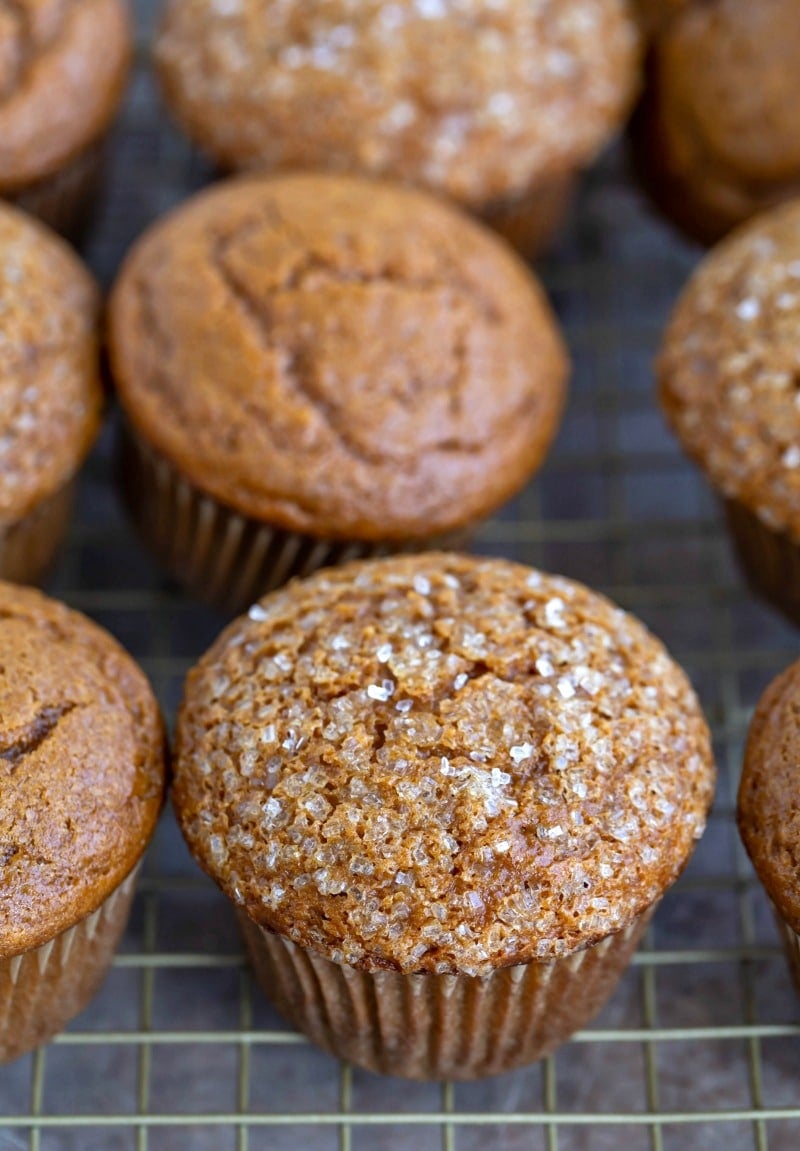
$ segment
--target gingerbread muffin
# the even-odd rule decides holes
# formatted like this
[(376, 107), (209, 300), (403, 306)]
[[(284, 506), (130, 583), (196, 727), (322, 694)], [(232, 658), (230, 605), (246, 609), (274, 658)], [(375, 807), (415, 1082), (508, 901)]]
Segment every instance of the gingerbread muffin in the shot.
[(738, 799), (738, 823), (741, 836), (759, 878), (773, 904), (794, 979), (800, 990), (800, 882), (796, 861), (800, 852), (800, 814), (797, 803), (800, 779), (800, 663), (796, 663), (775, 680), (761, 698), (750, 726)]
[(716, 249), (700, 265), (678, 303), (666, 333), (658, 367), (662, 402), (666, 415), (689, 455), (698, 462), (724, 501), (727, 518), (744, 569), (754, 589), (800, 623), (800, 321), (800, 200), (748, 223)]
[(797, 7), (793, 0), (717, 0), (712, 4), (686, 0), (641, 0), (655, 30), (649, 57), (645, 95), (633, 123), (634, 156), (646, 187), (665, 214), (690, 235), (703, 242), (713, 242), (747, 218), (800, 192), (800, 143), (794, 110), (800, 97), (800, 38), (797, 34)]
[(102, 174), (102, 142), (121, 100), (128, 73), (132, 36), (125, 0), (2, 0), (0, 7), (0, 195), (41, 218), (61, 232), (74, 234), (88, 217)]
[(107, 971), (128, 916), (137, 868), (161, 810), (165, 787), (164, 734), (158, 710), (147, 681), (130, 658), (107, 633), (82, 616), (32, 590), (0, 583), (0, 910), (0, 1061), (10, 1060), (48, 1040), (86, 1005)]
[(166, 101), (183, 127), (223, 169), (336, 169), (414, 183), (451, 197), (505, 233), (526, 255), (531, 256), (548, 240), (564, 215), (575, 179), (623, 122), (639, 84), (639, 35), (626, 0), (509, 0), (501, 5), (484, 0), (403, 0), (388, 5), (380, 0), (289, 0), (248, 0), (222, 5), (211, 0), (168, 0), (155, 52)]
[(338, 1056), (376, 1071), (418, 1078), (468, 1078), (506, 1071), (545, 1055), (594, 1015), (611, 993), (658, 901), (682, 870), (704, 828), (715, 779), (708, 732), (690, 683), (654, 637), (636, 620), (578, 584), (499, 560), (430, 554), (370, 561), (318, 573), (264, 599), (226, 630), (189, 676), (177, 728), (174, 801), (180, 825), (195, 857), (238, 907), (247, 946), (265, 992), (293, 1024)]
[(99, 430), (102, 407), (98, 343), (100, 299), (93, 278), (67, 246), (42, 225), (0, 202), (0, 478), (0, 577), (18, 582), (38, 582), (48, 570), (68, 526), (76, 475)]
[(299, 175), (231, 181), (203, 193), (158, 224), (135, 246), (112, 293), (109, 340), (113, 373), (130, 429), (120, 474), (128, 504), (143, 535), (174, 575), (203, 597), (236, 610), (289, 577), (347, 557), (422, 548), (460, 539), (524, 485), (543, 460), (559, 422), (567, 370), (567, 356), (541, 287), (504, 243), (459, 212), (418, 191), (345, 176)]

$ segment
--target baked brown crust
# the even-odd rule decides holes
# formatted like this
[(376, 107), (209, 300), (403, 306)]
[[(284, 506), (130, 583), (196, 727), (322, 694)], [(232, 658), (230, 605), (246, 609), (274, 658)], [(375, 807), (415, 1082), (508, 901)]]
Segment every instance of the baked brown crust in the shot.
[(0, 0), (0, 191), (9, 195), (58, 171), (96, 141), (110, 125), (124, 91), (132, 48), (132, 32), (125, 0)]
[(165, 790), (164, 732), (158, 708), (145, 677), (124, 650), (109, 635), (82, 616), (32, 590), (0, 583), (0, 861), (0, 956), (8, 957), (41, 945), (99, 907), (137, 864), (155, 827)]
[(800, 193), (800, 146), (794, 110), (800, 96), (800, 38), (797, 34), (797, 8), (792, 0), (716, 0), (712, 3), (665, 3), (650, 5), (657, 28), (650, 55), (645, 99), (635, 121), (636, 152), (647, 183), (659, 205), (685, 230), (702, 242), (712, 242), (756, 213)]
[(3, 402), (0, 423), (0, 520), (17, 521), (43, 500), (53, 495), (73, 477), (93, 443), (100, 426), (102, 406), (99, 359), (99, 292), (90, 274), (67, 245), (47, 229), (7, 205), (0, 203), (0, 396)]
[(657, 367), (662, 405), (668, 419), (689, 455), (701, 466), (716, 489), (729, 499), (737, 499), (771, 528), (784, 531), (796, 542), (800, 542), (800, 365), (797, 354), (800, 325), (800, 201), (792, 202), (745, 225), (704, 259), (683, 292), (668, 326)]
[(800, 812), (796, 799), (798, 791), (798, 747), (800, 743), (800, 663), (795, 663), (771, 683), (760, 700), (749, 729), (738, 799), (738, 824), (741, 836), (759, 878), (780, 915), (793, 931), (800, 932)]
[(645, 626), (583, 586), (507, 562), (438, 554), (359, 563), (321, 572), (265, 599), (226, 630), (189, 676), (177, 729), (174, 802), (181, 827), (199, 863), (254, 922), (336, 962), (372, 970), (458, 972), (477, 976), (506, 965), (564, 956), (624, 928), (659, 898), (683, 868), (704, 826), (715, 779), (708, 731), (688, 680)]
[(238, 170), (246, 168), (349, 170), (426, 185), (473, 207), (523, 194), (540, 180), (563, 176), (587, 164), (622, 123), (638, 87), (639, 36), (626, 0), (563, 0), (488, 2), (484, 0), (402, 0), (388, 5), (381, 0), (240, 0), (222, 5), (211, 0), (169, 0), (156, 46), (156, 60), (167, 102), (187, 132), (223, 166)]
[(495, 509), (525, 484), (549, 447), (561, 413), (568, 359), (544, 294), (524, 265), (486, 229), (420, 192), (347, 177), (301, 175), (233, 181), (205, 192), (155, 226), (134, 248), (113, 291), (109, 315), (112, 370), (123, 407), (139, 433), (198, 488), (244, 515), (289, 529), (331, 538), (394, 540), (423, 537), (460, 528)]

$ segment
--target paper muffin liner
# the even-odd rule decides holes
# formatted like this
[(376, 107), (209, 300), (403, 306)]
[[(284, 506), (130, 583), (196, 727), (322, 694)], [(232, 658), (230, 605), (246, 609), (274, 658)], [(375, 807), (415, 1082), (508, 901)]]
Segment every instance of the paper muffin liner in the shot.
[(15, 206), (38, 218), (55, 230), (71, 240), (78, 239), (89, 220), (102, 188), (106, 164), (106, 138), (91, 145), (54, 174), (8, 197)]
[(543, 181), (521, 196), (493, 202), (480, 211), (479, 215), (486, 224), (501, 235), (527, 260), (535, 259), (548, 247), (562, 227), (572, 204), (577, 182), (576, 174), (568, 173), (550, 177)]
[(240, 613), (262, 596), (296, 576), (306, 576), (320, 568), (354, 560), (429, 549), (451, 549), (465, 546), (472, 532), (468, 530), (399, 544), (368, 541), (329, 540), (287, 530), (244, 516), (201, 491), (183, 477), (171, 463), (151, 449), (132, 429), (123, 429), (119, 457), (119, 481), (123, 497), (139, 534), (170, 574), (197, 597), (231, 613)]
[(0, 959), (0, 1062), (11, 1061), (49, 1040), (88, 1004), (107, 974), (128, 919), (138, 871), (138, 866), (96, 911), (43, 945), (9, 959)]
[(543, 1058), (586, 1024), (604, 1005), (628, 964), (654, 909), (650, 909), (624, 930), (565, 958), (501, 968), (486, 977), (451, 974), (404, 975), (393, 971), (366, 972), (325, 959), (257, 926), (240, 910), (239, 920), (248, 952), (263, 991), (292, 1025), (333, 1056), (376, 1072), (421, 1080), (470, 1079), (503, 1073)]
[(793, 980), (798, 992), (800, 992), (800, 937), (783, 919), (773, 904), (773, 910), (780, 934), (784, 950)]
[(11, 582), (27, 584), (39, 584), (48, 573), (66, 534), (70, 521), (74, 496), (75, 481), (71, 480), (53, 495), (38, 503), (29, 513), (19, 520), (0, 524), (0, 578)]
[(753, 591), (768, 600), (800, 626), (800, 547), (787, 534), (766, 525), (751, 511), (736, 500), (727, 500), (724, 505), (728, 527), (734, 542), (742, 569)]

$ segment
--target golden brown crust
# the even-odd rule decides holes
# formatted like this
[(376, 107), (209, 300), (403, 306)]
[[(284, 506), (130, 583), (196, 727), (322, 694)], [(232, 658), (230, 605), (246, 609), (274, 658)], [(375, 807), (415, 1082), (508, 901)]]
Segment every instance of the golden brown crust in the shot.
[(96, 141), (107, 128), (119, 104), (127, 77), (133, 39), (125, 0), (0, 0), (0, 190), (10, 195), (58, 171)]
[(0, 422), (0, 520), (17, 521), (42, 500), (55, 494), (72, 478), (89, 450), (99, 429), (102, 407), (98, 344), (100, 297), (92, 277), (68, 246), (44, 227), (8, 206), (0, 203), (0, 395), (3, 407)]
[(451, 971), (481, 975), (504, 965), (563, 956), (626, 927), (676, 880), (703, 829), (715, 782), (708, 732), (689, 681), (642, 625), (587, 588), (504, 561), (431, 554), (362, 563), (319, 573), (265, 599), (226, 631), (190, 674), (178, 722), (174, 800), (178, 819), (195, 857), (252, 920), (329, 959), (372, 970)]
[(800, 200), (762, 216), (743, 227), (711, 253), (697, 269), (679, 301), (668, 328), (657, 367), (664, 411), (689, 455), (697, 461), (719, 492), (742, 503), (768, 526), (785, 532), (796, 542), (800, 542), (800, 365), (797, 354), (800, 325)]
[(757, 707), (749, 730), (738, 800), (738, 824), (743, 841), (757, 873), (769, 896), (781, 916), (793, 931), (800, 932), (800, 813), (797, 800), (800, 772), (798, 768), (798, 748), (800, 744), (800, 663), (796, 663), (779, 676), (766, 690)]
[(562, 406), (568, 359), (544, 294), (527, 269), (490, 232), (424, 194), (380, 183), (335, 176), (287, 176), (228, 182), (202, 194), (150, 230), (130, 255), (111, 298), (110, 341), (113, 372), (125, 413), (143, 437), (197, 487), (240, 513), (288, 529), (334, 538), (394, 540), (429, 536), (470, 524), (503, 503), (525, 483), (550, 447)]
[(381, 0), (288, 0), (242, 0), (221, 5), (210, 0), (169, 0), (155, 49), (165, 97), (185, 129), (227, 168), (312, 169), (333, 168), (388, 176), (438, 189), (473, 207), (523, 194), (542, 179), (562, 176), (588, 163), (624, 120), (638, 84), (639, 38), (626, 0), (561, 0), (489, 2), (485, 0), (402, 0), (388, 5)]
[(32, 590), (0, 583), (0, 874), (0, 956), (8, 957), (41, 945), (99, 907), (137, 864), (153, 831), (165, 796), (164, 727), (150, 688), (139, 668), (109, 635), (82, 616)]
[(637, 117), (636, 146), (641, 165), (656, 199), (680, 226), (700, 240), (711, 242), (753, 214), (800, 192), (800, 146), (794, 110), (800, 97), (800, 38), (797, 34), (797, 9), (794, 0), (721, 0), (667, 4), (652, 4), (661, 20), (651, 51), (645, 102)]

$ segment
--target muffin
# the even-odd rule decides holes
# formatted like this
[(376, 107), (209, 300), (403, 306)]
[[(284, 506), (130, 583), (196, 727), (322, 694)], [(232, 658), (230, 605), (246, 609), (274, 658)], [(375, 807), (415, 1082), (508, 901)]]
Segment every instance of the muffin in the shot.
[(794, 979), (800, 990), (800, 883), (798, 879), (797, 858), (800, 851), (800, 816), (796, 799), (800, 785), (798, 754), (800, 747), (800, 663), (795, 663), (772, 683), (761, 698), (750, 726), (738, 799), (738, 823), (741, 836), (757, 874), (773, 905)]
[(753, 215), (795, 195), (800, 189), (800, 136), (796, 130), (794, 109), (800, 96), (800, 38), (797, 34), (797, 7), (793, 0), (719, 0), (712, 4), (673, 0), (641, 0), (655, 28), (648, 62), (645, 94), (633, 122), (634, 158), (645, 185), (662, 212), (690, 236), (710, 244)]
[(678, 303), (665, 336), (658, 369), (663, 410), (688, 454), (699, 464), (723, 499), (729, 525), (744, 571), (754, 589), (800, 623), (800, 228), (800, 200), (750, 222), (719, 246), (700, 265)]
[(715, 780), (708, 731), (688, 680), (643, 625), (585, 587), (505, 561), (432, 554), (369, 561), (320, 572), (264, 599), (226, 630), (188, 677), (177, 728), (174, 799), (178, 820), (195, 858), (237, 906), (250, 957), (265, 992), (292, 1023), (328, 1051), (371, 1070), (416, 1078), (469, 1078), (506, 1071), (546, 1055), (597, 1012), (614, 987), (661, 896), (680, 874), (703, 830)]
[(16, 0), (0, 5), (0, 194), (66, 234), (75, 234), (87, 218), (101, 179), (103, 141), (123, 94), (133, 44), (125, 0)]
[(568, 358), (539, 284), (502, 241), (458, 212), (418, 191), (343, 176), (299, 175), (234, 180), (205, 192), (155, 226), (134, 248), (113, 291), (110, 309), (110, 349), (113, 374), (129, 426), (120, 473), (126, 501), (143, 536), (174, 575), (203, 598), (236, 611), (287, 578), (348, 557), (459, 542), (526, 483), (543, 459), (560, 420)]
[(88, 271), (58, 237), (10, 206), (0, 203), (0, 579), (38, 583), (50, 567), (68, 526), (75, 477), (99, 430), (102, 407), (98, 344), (100, 295)]
[(206, 0), (168, 0), (154, 53), (166, 101), (185, 131), (225, 170), (340, 170), (410, 182), (451, 197), (500, 230), (528, 256), (535, 255), (561, 222), (576, 178), (624, 121), (639, 83), (639, 36), (626, 0), (549, 0), (535, 5), (526, 0), (469, 0), (465, 3), (365, 0), (243, 0), (235, 5)]
[(162, 805), (165, 785), (164, 736), (158, 709), (146, 680), (130, 658), (107, 633), (82, 616), (32, 590), (0, 583), (0, 860), (0, 1061), (9, 1061), (49, 1039), (85, 1007), (106, 974), (128, 916), (137, 869)]

